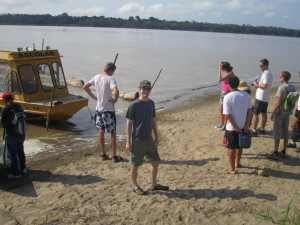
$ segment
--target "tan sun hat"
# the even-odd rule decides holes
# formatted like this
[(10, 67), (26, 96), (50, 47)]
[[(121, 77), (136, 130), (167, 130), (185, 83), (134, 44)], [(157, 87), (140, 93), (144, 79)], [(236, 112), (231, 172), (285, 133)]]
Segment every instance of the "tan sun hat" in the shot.
[(245, 91), (250, 90), (250, 87), (247, 85), (246, 81), (240, 81), (238, 88), (240, 90)]

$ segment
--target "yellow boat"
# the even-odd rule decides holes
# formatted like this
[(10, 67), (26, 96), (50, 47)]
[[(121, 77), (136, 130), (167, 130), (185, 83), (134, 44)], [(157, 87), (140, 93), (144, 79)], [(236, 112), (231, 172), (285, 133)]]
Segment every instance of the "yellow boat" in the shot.
[[(69, 94), (68, 88), (65, 78), (61, 61), (61, 57), (58, 50), (53, 50), (47, 47), (47, 50), (34, 50), (24, 51), (20, 48), (16, 51), (0, 50), (0, 92), (1, 94), (8, 91), (12, 93), (16, 102), (22, 105), (29, 120), (60, 121), (66, 120), (70, 118), (82, 108), (88, 105), (88, 99), (78, 95)], [(4, 102), (0, 97), (0, 108), (4, 107)]]

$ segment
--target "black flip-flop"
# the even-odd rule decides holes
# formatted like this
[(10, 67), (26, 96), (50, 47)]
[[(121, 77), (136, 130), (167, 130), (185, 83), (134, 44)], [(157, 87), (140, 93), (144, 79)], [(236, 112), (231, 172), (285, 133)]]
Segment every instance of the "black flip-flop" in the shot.
[(109, 160), (109, 156), (106, 154), (102, 155), (100, 155), (101, 159), (104, 161), (105, 160)]
[(139, 186), (134, 188), (133, 187), (133, 192), (139, 195), (147, 195), (148, 194), (147, 191), (142, 190)]
[(168, 191), (169, 190), (169, 186), (165, 186), (158, 184), (156, 185), (149, 190), (154, 191), (159, 190), (164, 191)]

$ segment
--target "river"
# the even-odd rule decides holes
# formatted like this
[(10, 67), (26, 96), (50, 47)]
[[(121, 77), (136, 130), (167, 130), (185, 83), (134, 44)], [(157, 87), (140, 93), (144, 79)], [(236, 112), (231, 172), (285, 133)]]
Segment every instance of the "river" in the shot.
[[(222, 61), (230, 62), (236, 75), (242, 80), (246, 80), (248, 84), (261, 74), (259, 66), (259, 60), (266, 57), (270, 63), (269, 67), (274, 76), (274, 85), (278, 85), (280, 71), (287, 70), (292, 74), (291, 82), (298, 82), (300, 67), (299, 61), (300, 55), (300, 38), (217, 33), (161, 30), (74, 27), (42, 26), (0, 26), (0, 49), (15, 49), (27, 46), (31, 48), (41, 49), (44, 38), (44, 46), (49, 46), (53, 49), (58, 49), (63, 56), (62, 60), (65, 76), (88, 81), (96, 74), (101, 73), (106, 63), (114, 60), (117, 53), (119, 54), (116, 64), (117, 69), (114, 75), (121, 93), (136, 91), (140, 81), (146, 79), (153, 82), (162, 68), (161, 74), (151, 94), (151, 98), (156, 102), (157, 108), (173, 106), (182, 102), (194, 95), (201, 95), (221, 88), (217, 80), (218, 65)], [(26, 153), (31, 154), (44, 150), (63, 148), (71, 151), (74, 146), (84, 140), (93, 145), (97, 143), (97, 131), (91, 118), (94, 113), (96, 102), (90, 98), (88, 108), (83, 109), (66, 122), (61, 124), (52, 124), (47, 132), (44, 124), (38, 124), (30, 123), (27, 139), (25, 143)], [(118, 126), (118, 138), (124, 138), (125, 115), (129, 102), (120, 99), (116, 105)], [(70, 92), (88, 97), (81, 88), (69, 87)]]

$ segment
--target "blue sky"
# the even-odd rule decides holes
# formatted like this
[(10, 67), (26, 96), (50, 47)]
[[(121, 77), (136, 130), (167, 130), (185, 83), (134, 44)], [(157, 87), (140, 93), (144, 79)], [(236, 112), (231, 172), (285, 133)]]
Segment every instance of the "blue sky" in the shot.
[(162, 20), (191, 21), (228, 24), (249, 24), (255, 26), (276, 26), (295, 29), (300, 29), (300, 0), (206, 0), (202, 1), (196, 0), (132, 0), (133, 1), (125, 0), (0, 0), (1, 7), (0, 14), (8, 13), (43, 14), (59, 15), (65, 12), (72, 16), (98, 16), (128, 18), (130, 16), (140, 16), (140, 18), (145, 18), (154, 17)]

